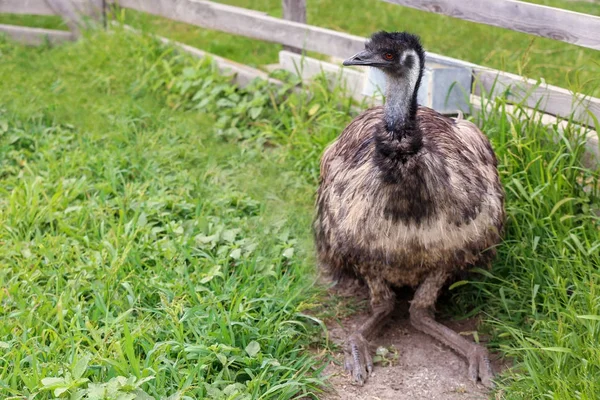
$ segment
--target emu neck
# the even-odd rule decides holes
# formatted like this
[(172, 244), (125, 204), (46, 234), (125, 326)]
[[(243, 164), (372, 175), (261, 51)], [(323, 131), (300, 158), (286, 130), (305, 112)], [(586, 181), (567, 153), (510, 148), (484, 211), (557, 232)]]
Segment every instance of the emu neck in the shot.
[(416, 68), (407, 72), (405, 76), (400, 76), (389, 74), (387, 76), (386, 98), (385, 111), (385, 120), (388, 131), (402, 135), (406, 128), (412, 126), (416, 118), (417, 104), (417, 84), (419, 80), (420, 71)]

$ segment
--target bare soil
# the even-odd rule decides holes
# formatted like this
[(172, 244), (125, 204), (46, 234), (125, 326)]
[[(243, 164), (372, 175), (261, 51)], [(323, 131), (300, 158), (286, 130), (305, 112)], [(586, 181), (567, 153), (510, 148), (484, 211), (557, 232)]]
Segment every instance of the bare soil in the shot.
[[(467, 376), (467, 365), (464, 359), (448, 348), (430, 337), (414, 329), (410, 324), (408, 317), (408, 297), (399, 300), (393, 315), (375, 340), (371, 342), (373, 353), (381, 346), (391, 351), (384, 361), (376, 363), (373, 374), (363, 387), (355, 385), (348, 374), (344, 371), (342, 346), (346, 336), (368, 316), (368, 310), (360, 312), (338, 323), (331, 322), (328, 324), (330, 340), (340, 346), (339, 351), (333, 355), (335, 360), (328, 364), (325, 370), (333, 389), (320, 398), (327, 400), (452, 400), (490, 399), (490, 391), (481, 385), (472, 383)], [(458, 332), (472, 338), (471, 332), (477, 329), (477, 319), (459, 321), (439, 321)], [(502, 361), (492, 354), (491, 359), (494, 372), (498, 373), (504, 367)]]

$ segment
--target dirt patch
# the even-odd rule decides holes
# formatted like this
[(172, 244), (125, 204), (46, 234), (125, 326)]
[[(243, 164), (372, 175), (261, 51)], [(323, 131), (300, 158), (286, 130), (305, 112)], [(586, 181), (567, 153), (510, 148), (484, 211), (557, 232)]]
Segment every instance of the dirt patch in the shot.
[[(334, 355), (336, 362), (330, 362), (324, 371), (334, 389), (320, 398), (327, 400), (446, 400), (488, 399), (491, 393), (480, 384), (474, 384), (468, 379), (466, 362), (450, 349), (426, 335), (415, 330), (410, 324), (408, 317), (408, 299), (402, 299), (397, 302), (396, 310), (377, 338), (371, 343), (373, 352), (381, 346), (392, 350), (387, 357), (390, 362), (377, 363), (373, 374), (363, 387), (354, 385), (343, 367), (343, 354), (341, 349)], [(368, 315), (367, 311), (356, 314), (338, 323), (328, 323), (330, 340), (341, 346), (349, 332), (357, 326)], [(458, 332), (471, 332), (476, 330), (477, 321), (473, 319), (459, 322), (440, 320), (446, 325)], [(494, 372), (498, 373), (503, 367), (495, 355), (491, 355)]]

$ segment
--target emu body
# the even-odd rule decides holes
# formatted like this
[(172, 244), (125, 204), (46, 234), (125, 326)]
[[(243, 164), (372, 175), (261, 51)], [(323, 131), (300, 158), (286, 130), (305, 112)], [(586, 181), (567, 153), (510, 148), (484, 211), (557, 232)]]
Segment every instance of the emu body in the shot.
[(499, 242), (504, 220), (503, 191), (497, 174), (497, 162), (489, 141), (474, 124), (464, 120), (447, 118), (430, 109), (416, 106), (416, 95), (422, 72), (424, 56), (417, 38), (407, 34), (376, 33), (367, 44), (367, 49), (350, 60), (358, 65), (374, 65), (384, 70), (388, 76), (387, 101), (385, 106), (368, 109), (352, 121), (333, 144), (327, 148), (321, 160), (321, 174), (314, 230), (320, 265), (339, 281), (346, 277), (358, 277), (367, 283), (373, 314), (348, 340), (346, 366), (357, 382), (363, 384), (373, 367), (366, 340), (374, 334), (394, 307), (394, 287), (410, 286), (417, 289), (410, 309), (412, 325), (448, 345), (468, 359), (470, 376), (476, 381), (479, 376), (484, 384), (491, 384), (491, 373), (485, 349), (470, 342), (433, 320), (433, 307), (443, 285), (457, 272), (474, 265), (489, 263), (495, 252), (493, 248)]

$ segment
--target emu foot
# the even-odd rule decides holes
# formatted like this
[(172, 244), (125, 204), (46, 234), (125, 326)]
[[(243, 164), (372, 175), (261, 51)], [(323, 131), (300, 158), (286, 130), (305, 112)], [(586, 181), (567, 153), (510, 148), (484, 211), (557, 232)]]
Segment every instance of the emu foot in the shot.
[(350, 373), (356, 383), (361, 386), (365, 383), (368, 377), (372, 374), (373, 368), (373, 362), (369, 350), (368, 342), (360, 333), (356, 332), (349, 337), (345, 346), (344, 352), (345, 354), (345, 370)]
[(488, 388), (493, 388), (494, 384), (492, 380), (494, 376), (490, 364), (488, 351), (482, 346), (476, 344), (472, 344), (472, 348), (467, 357), (467, 361), (469, 365), (468, 374), (470, 379), (475, 383), (480, 379), (483, 385)]

